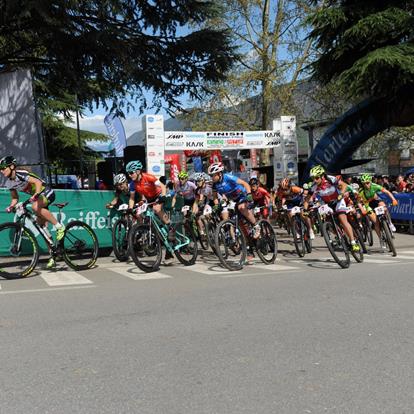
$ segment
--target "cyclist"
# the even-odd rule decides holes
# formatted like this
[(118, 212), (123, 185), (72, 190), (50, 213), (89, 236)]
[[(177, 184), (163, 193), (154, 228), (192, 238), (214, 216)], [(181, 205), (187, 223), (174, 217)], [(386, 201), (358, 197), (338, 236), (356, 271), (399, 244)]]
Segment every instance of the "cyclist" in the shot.
[[(113, 200), (109, 203), (106, 204), (106, 208), (110, 209), (115, 207), (121, 204), (129, 204), (130, 196), (130, 192), (128, 183), (126, 175), (122, 173), (115, 175), (113, 183), (115, 187), (115, 191)], [(135, 198), (135, 204), (138, 202), (140, 197), (138, 193), (136, 193)]]
[(377, 184), (372, 182), (372, 175), (368, 174), (363, 174), (360, 178), (361, 183), (362, 187), (359, 192), (359, 195), (366, 209), (370, 219), (373, 223), (375, 227), (376, 233), (380, 239), (380, 230), (379, 223), (376, 217), (374, 210), (377, 206), (382, 206), (386, 209), (387, 213), (387, 217), (390, 227), (391, 231), (395, 232), (396, 229), (392, 222), (387, 209), (384, 201), (379, 198), (379, 194), (382, 193), (386, 194), (392, 201), (392, 205), (394, 206), (398, 205), (398, 201), (395, 198), (392, 193), (383, 187)]
[(192, 207), (196, 197), (195, 193), (197, 186), (191, 181), (189, 181), (189, 174), (185, 171), (181, 171), (178, 175), (178, 180), (175, 184), (176, 195), (183, 197), (184, 201), (184, 205), (188, 205), (188, 206)]
[(162, 204), (165, 200), (166, 194), (166, 186), (159, 181), (154, 175), (143, 172), (143, 164), (138, 160), (129, 162), (126, 166), (126, 171), (131, 179), (129, 186), (130, 193), (129, 206), (131, 210), (134, 206), (136, 193), (144, 197), (148, 203), (154, 203), (152, 207), (155, 214), (159, 217), (161, 221), (169, 227), (169, 232), (168, 237), (169, 241), (175, 241), (175, 230), (170, 226), (170, 220), (163, 210)]
[(270, 196), (269, 192), (262, 187), (259, 186), (259, 182), (256, 177), (252, 177), (249, 181), (249, 184), (251, 188), (252, 197), (256, 207), (263, 207), (261, 210), (261, 214), (263, 218), (267, 219), (269, 215), (269, 209), (268, 207), (270, 203)]
[[(195, 198), (192, 211), (195, 216), (197, 216), (200, 210), (207, 204), (213, 204), (213, 191), (211, 185), (207, 184), (204, 173), (200, 172), (194, 174), (194, 179), (196, 183)], [(205, 231), (204, 227), (201, 214), (197, 219), (197, 223), (200, 230), (200, 235), (205, 235)]]
[(247, 203), (253, 201), (250, 185), (246, 182), (230, 174), (224, 173), (224, 167), (221, 161), (210, 165), (208, 169), (208, 174), (212, 177), (213, 183), (213, 191), (215, 203), (218, 206), (218, 198), (217, 194), (225, 195), (228, 199), (238, 203), (238, 209), (243, 216), (253, 225), (253, 238), (257, 240), (260, 236), (260, 227), (256, 224), (256, 220), (252, 212), (248, 207)]
[(310, 190), (308, 195), (305, 200), (305, 210), (308, 206), (308, 202), (312, 197), (319, 196), (323, 202), (332, 206), (338, 217), (338, 219), (343, 229), (351, 242), (351, 249), (356, 252), (360, 250), (359, 246), (356, 242), (352, 227), (348, 221), (347, 216), (347, 207), (344, 198), (344, 194), (346, 191), (346, 187), (344, 183), (333, 176), (327, 175), (324, 167), (320, 165), (316, 165), (310, 169), (310, 176), (313, 180), (313, 185)]
[[(0, 168), (1, 172), (6, 179), (5, 187), (9, 189), (11, 194), (11, 203), (6, 209), (7, 213), (11, 213), (19, 200), (18, 191), (31, 195), (30, 200), (32, 204), (32, 209), (35, 213), (37, 217), (37, 222), (42, 226), (47, 226), (47, 222), (51, 223), (56, 229), (56, 240), (58, 241), (63, 238), (65, 230), (65, 226), (57, 221), (53, 214), (48, 210), (48, 206), (55, 200), (55, 193), (42, 179), (33, 173), (23, 170), (17, 170), (16, 166), (17, 162), (13, 156), (6, 156), (0, 159)], [(55, 261), (52, 256), (47, 263), (47, 268), (49, 269), (55, 266)]]
[[(289, 212), (289, 217), (292, 221), (292, 214), (290, 211), (293, 207), (298, 206), (298, 207), (303, 205), (305, 192), (304, 189), (298, 186), (294, 185), (288, 177), (284, 177), (281, 181), (279, 185), (277, 194), (283, 208), (285, 204)], [(314, 240), (315, 237), (311, 222), (310, 217), (302, 212), (300, 213), (306, 224), (308, 228), (309, 234), (310, 239)]]

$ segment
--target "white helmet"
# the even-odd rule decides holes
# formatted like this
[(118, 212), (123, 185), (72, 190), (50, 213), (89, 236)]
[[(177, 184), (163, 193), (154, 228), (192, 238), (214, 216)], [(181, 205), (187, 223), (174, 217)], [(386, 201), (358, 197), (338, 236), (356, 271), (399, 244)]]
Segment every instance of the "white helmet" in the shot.
[(352, 183), (351, 185), (354, 191), (358, 191), (359, 189), (360, 188), (358, 183)]
[(222, 163), (221, 162), (217, 162), (210, 165), (208, 169), (208, 174), (211, 175), (224, 171), (224, 167)]
[(125, 174), (119, 173), (121, 174), (117, 174), (114, 178), (114, 185), (117, 185), (123, 183), (127, 181), (127, 176), (126, 178)]

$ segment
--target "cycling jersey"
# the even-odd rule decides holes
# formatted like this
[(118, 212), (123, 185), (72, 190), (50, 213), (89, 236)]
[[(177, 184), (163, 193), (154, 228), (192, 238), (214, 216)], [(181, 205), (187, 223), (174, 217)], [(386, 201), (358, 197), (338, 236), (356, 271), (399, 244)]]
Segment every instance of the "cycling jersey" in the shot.
[(33, 196), (36, 192), (36, 188), (35, 184), (29, 182), (29, 177), (35, 178), (41, 181), (42, 183), (41, 191), (43, 192), (42, 195), (46, 205), (49, 203), (54, 201), (55, 197), (54, 191), (50, 187), (46, 186), (46, 183), (39, 177), (35, 174), (24, 170), (16, 170), (15, 179), (6, 178), (5, 187), (11, 191), (13, 190), (23, 192)]
[[(115, 189), (115, 198), (116, 196), (118, 200), (118, 204), (128, 204), (130, 199), (130, 193), (129, 189), (125, 191), (117, 189), (116, 191)], [(135, 203), (139, 202), (140, 196), (140, 194), (136, 192), (135, 195)]]
[(213, 190), (220, 194), (224, 195), (228, 198), (234, 201), (240, 201), (244, 200), (247, 195), (247, 191), (242, 185), (237, 183), (238, 178), (232, 175), (228, 174), (223, 174), (223, 177), (221, 181), (213, 184)]
[(176, 182), (175, 188), (177, 195), (179, 195), (183, 197), (185, 201), (194, 200), (195, 198), (195, 192), (197, 188), (196, 184), (192, 182), (187, 180), (183, 186), (180, 182)]
[(129, 188), (131, 192), (136, 192), (140, 194), (146, 198), (148, 202), (153, 202), (161, 193), (161, 188), (158, 184), (159, 182), (158, 178), (151, 174), (145, 173), (141, 173), (141, 179), (138, 181), (133, 181), (129, 184)]
[(364, 202), (365, 203), (369, 203), (374, 200), (378, 199), (378, 195), (377, 194), (381, 192), (384, 192), (384, 187), (375, 183), (371, 183), (370, 188), (367, 188), (363, 187), (360, 191), (359, 193)]
[(340, 191), (338, 187), (339, 182), (337, 178), (333, 176), (323, 176), (320, 185), (315, 184), (311, 187), (310, 192), (315, 196), (319, 196), (325, 204), (335, 203), (335, 211), (339, 213), (347, 212), (347, 207), (344, 199), (338, 200), (338, 196), (340, 195)]
[(260, 206), (264, 206), (267, 204), (266, 201), (267, 199), (269, 202), (270, 198), (270, 193), (269, 195), (268, 191), (261, 187), (258, 187), (256, 191), (251, 193), (254, 201), (256, 205)]
[(196, 195), (197, 200), (200, 200), (202, 196), (204, 202), (207, 200), (211, 200), (213, 196), (213, 190), (211, 186), (212, 185), (205, 185), (205, 186), (201, 188), (197, 188), (195, 193)]
[(285, 190), (281, 188), (278, 188), (277, 195), (278, 199), (285, 199), (287, 204), (299, 204), (302, 200), (303, 189), (300, 187), (293, 185), (292, 185), (287, 189)]

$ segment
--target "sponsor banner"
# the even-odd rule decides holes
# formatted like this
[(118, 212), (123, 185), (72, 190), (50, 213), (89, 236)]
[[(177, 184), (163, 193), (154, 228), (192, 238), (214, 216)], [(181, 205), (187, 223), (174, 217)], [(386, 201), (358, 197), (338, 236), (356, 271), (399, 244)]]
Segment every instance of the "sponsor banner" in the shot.
[[(147, 171), (152, 174), (158, 177), (165, 175), (165, 167), (164, 163), (165, 153), (164, 130), (164, 123), (162, 115), (145, 115), (143, 118), (144, 128), (146, 135), (147, 165)], [(175, 149), (172, 146), (171, 149)]]
[[(394, 197), (398, 200), (398, 205), (396, 206), (389, 205), (388, 208), (390, 212), (392, 219), (399, 220), (405, 220), (414, 221), (414, 194), (408, 193), (393, 193)], [(391, 201), (385, 194), (380, 196), (384, 201), (390, 204)]]
[[(113, 199), (114, 195), (113, 191), (77, 190), (61, 190), (55, 189), (56, 203), (70, 202), (62, 211), (62, 222), (66, 225), (70, 222), (76, 220), (80, 220), (90, 225), (96, 234), (98, 239), (100, 248), (112, 247), (111, 225), (117, 218), (117, 212), (113, 210), (109, 212), (104, 206)], [(41, 252), (47, 254), (47, 248), (43, 238), (39, 234), (30, 221), (26, 220), (27, 227), (32, 230), (39, 244)], [(0, 206), (8, 206), (10, 202), (10, 191), (5, 189), (0, 189)], [(0, 223), (15, 221), (15, 214), (9, 214), (0, 209)], [(52, 205), (48, 208), (56, 217), (58, 213), (58, 208)], [(20, 201), (25, 201), (29, 196), (25, 194), (19, 193)], [(55, 239), (55, 228), (49, 224), (48, 228)], [(5, 247), (5, 243), (1, 242), (0, 245)]]
[(181, 149), (186, 150), (233, 150), (263, 148), (271, 148), (279, 146), (282, 142), (280, 131), (220, 131), (198, 132), (176, 131), (165, 131), (165, 150), (171, 150), (172, 151)]
[(115, 149), (115, 153), (116, 157), (123, 157), (124, 149), (127, 143), (126, 138), (125, 131), (122, 123), (119, 117), (118, 117), (113, 114), (107, 114), (104, 119), (104, 123), (107, 129), (108, 133), (111, 138), (113, 146)]

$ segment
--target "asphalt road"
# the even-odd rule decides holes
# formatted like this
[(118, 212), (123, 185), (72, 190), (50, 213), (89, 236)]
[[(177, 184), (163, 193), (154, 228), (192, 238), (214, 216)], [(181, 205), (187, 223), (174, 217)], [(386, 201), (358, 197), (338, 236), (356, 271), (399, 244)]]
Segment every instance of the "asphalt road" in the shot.
[(395, 259), (376, 250), (361, 264), (353, 263), (349, 269), (339, 269), (319, 239), (315, 251), (304, 259), (297, 258), (288, 240), (281, 240), (279, 258), (275, 266), (267, 267), (257, 264), (247, 267), (242, 272), (230, 273), (218, 267), (214, 258), (207, 256), (193, 269), (176, 264), (153, 275), (144, 275), (130, 264), (115, 263), (111, 258), (100, 259), (98, 267), (86, 272), (39, 272), (27, 279), (10, 281), (0, 280), (0, 413), (158, 413), (162, 414), (293, 413), (414, 413), (414, 236), (397, 235), (396, 242), (399, 254)]

